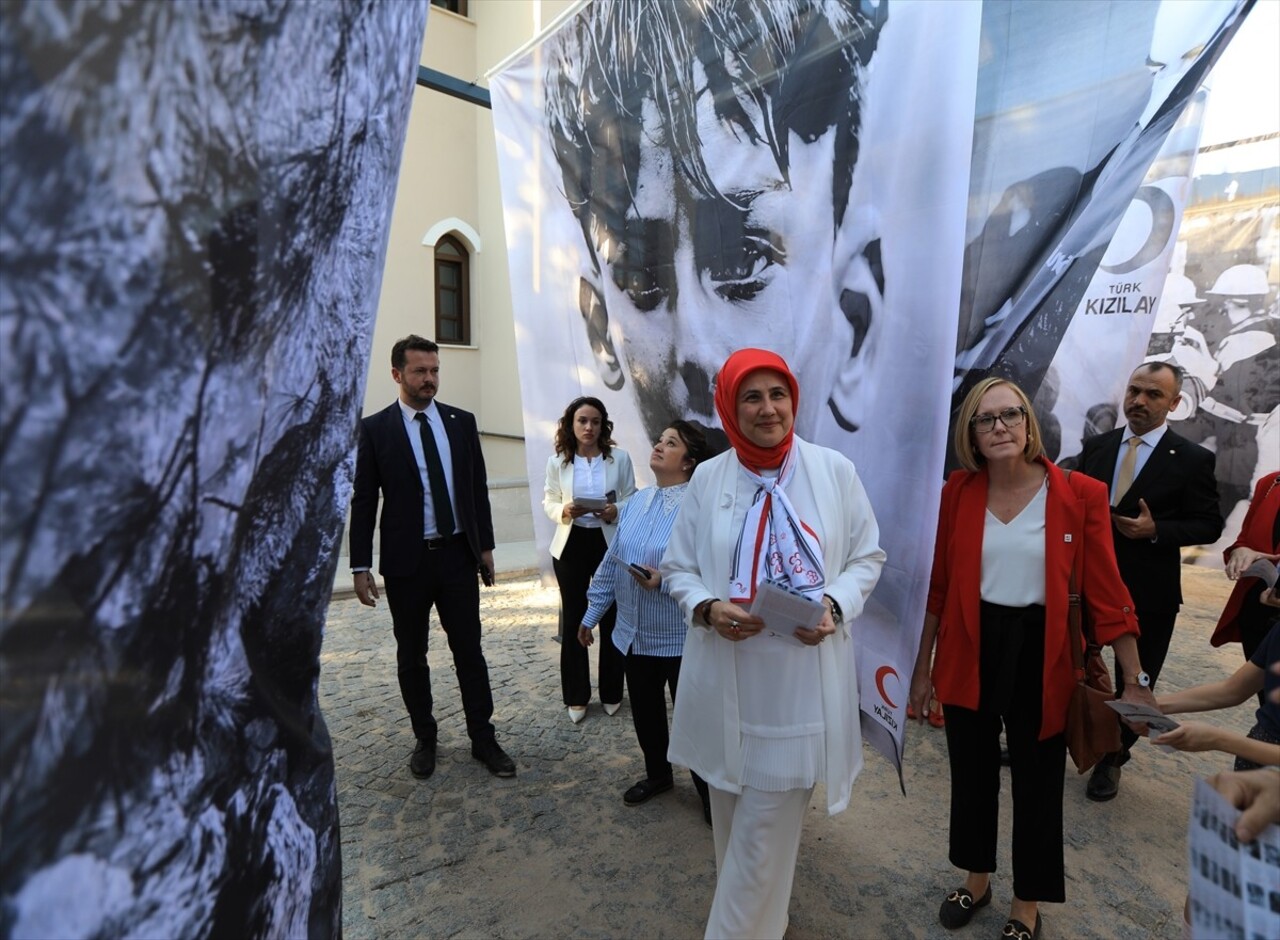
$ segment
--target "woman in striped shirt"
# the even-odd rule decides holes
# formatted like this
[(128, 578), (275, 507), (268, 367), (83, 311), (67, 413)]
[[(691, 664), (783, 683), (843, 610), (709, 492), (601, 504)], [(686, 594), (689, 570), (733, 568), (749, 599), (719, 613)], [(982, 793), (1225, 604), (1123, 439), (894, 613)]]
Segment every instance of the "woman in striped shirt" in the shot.
[[(681, 608), (667, 593), (658, 568), (694, 468), (711, 455), (704, 433), (688, 422), (678, 419), (663, 431), (650, 454), (649, 464), (658, 486), (637, 493), (623, 506), (615, 538), (592, 581), (588, 594), (589, 607), (577, 635), (584, 648), (594, 643), (594, 628), (615, 600), (617, 613), (611, 640), (625, 658), (625, 671), (635, 729), (645, 760), (646, 776), (623, 793), (625, 804), (635, 806), (673, 788), (672, 766), (668, 760), (667, 687), (674, 703), (687, 625)], [(710, 818), (707, 784), (696, 774), (692, 774), (708, 825)]]

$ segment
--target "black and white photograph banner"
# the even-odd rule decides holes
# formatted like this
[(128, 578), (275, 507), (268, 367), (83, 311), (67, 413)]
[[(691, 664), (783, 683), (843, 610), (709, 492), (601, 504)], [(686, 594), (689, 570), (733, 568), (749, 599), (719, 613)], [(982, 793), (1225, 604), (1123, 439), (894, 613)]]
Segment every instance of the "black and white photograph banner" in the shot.
[(342, 861), (333, 756), (317, 697), (320, 647), (352, 478), (354, 443), (393, 199), (427, 13), (426, 0), (379, 4), (121, 0), (30, 0), (0, 7), (0, 462), (0, 937), (340, 937)]
[[(539, 482), (559, 412), (577, 394), (598, 395), (607, 404), (622, 447), (642, 455), (671, 419), (685, 416), (724, 441), (712, 405), (712, 379), (730, 352), (749, 345), (773, 349), (787, 360), (801, 381), (796, 433), (852, 458), (873, 502), (889, 562), (855, 633), (865, 735), (897, 763), (913, 655), (923, 611), (940, 486), (962, 262), (980, 17), (978, 4), (818, 2), (692, 4), (620, 0), (589, 4), (491, 80), (509, 251), (530, 479)], [(540, 545), (550, 542), (549, 521), (534, 511)]]

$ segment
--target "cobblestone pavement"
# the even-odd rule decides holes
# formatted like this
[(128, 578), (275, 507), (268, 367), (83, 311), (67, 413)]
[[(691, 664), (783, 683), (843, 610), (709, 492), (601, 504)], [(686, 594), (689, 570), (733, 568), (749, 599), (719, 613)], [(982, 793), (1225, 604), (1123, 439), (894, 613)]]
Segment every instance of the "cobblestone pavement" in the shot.
[[(394, 645), (385, 600), (372, 610), (351, 599), (335, 599), (329, 611), (322, 661), (321, 700), (334, 744), (342, 829), (346, 937), (701, 937), (715, 879), (713, 846), (687, 775), (678, 774), (676, 790), (637, 808), (625, 807), (620, 794), (644, 773), (627, 706), (610, 718), (594, 702), (584, 724), (572, 726), (559, 702), (556, 592), (527, 577), (482, 592), (482, 609), (499, 739), (518, 764), (518, 777), (499, 781), (471, 756), (444, 633), (433, 626), (431, 662), (440, 735), (439, 768), (429, 781), (416, 780), (406, 766), (414, 742), (394, 677)], [(871, 752), (848, 811), (829, 819), (820, 791), (809, 808), (793, 895), (788, 937), (949, 937), (937, 922), (937, 906), (958, 877), (946, 859), (948, 777), (943, 732), (913, 725), (908, 734), (904, 798), (892, 767)], [(1212, 755), (1168, 755), (1147, 747), (1126, 767), (1118, 799), (1102, 806), (1085, 801), (1083, 779), (1067, 763), (1066, 804), (1068, 904), (1043, 906), (1045, 937), (1177, 938), (1185, 878), (1185, 834), (1193, 776), (1225, 768), (1230, 759)], [(1229, 587), (1219, 571), (1186, 568), (1187, 599), (1160, 686), (1169, 690), (1214, 680), (1239, 667), (1239, 646), (1214, 651), (1206, 643)], [(1003, 924), (1012, 890), (1008, 864), (1009, 808), (1006, 787), (994, 903), (977, 916), (967, 935), (995, 937)], [(1245, 707), (1208, 719), (1245, 730), (1253, 721)]]

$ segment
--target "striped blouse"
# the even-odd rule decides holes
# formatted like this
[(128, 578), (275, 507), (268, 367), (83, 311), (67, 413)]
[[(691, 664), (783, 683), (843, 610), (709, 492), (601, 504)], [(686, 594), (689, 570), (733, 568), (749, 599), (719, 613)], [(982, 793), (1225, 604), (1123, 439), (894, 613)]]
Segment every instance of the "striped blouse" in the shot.
[(668, 594), (665, 583), (652, 590), (641, 587), (627, 570), (626, 563), (640, 564), (657, 570), (663, 556), (688, 483), (665, 487), (654, 487), (638, 492), (623, 504), (614, 541), (597, 569), (588, 592), (589, 606), (582, 625), (593, 629), (612, 603), (617, 603), (616, 622), (612, 636), (614, 644), (623, 653), (663, 657), (681, 657), (687, 626), (681, 608)]

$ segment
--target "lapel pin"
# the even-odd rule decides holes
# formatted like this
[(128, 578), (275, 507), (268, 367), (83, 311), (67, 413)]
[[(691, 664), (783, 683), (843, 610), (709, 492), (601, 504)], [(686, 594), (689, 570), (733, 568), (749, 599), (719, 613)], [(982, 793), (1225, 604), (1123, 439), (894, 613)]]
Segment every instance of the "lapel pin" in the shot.
[(1072, 543), (1072, 533), (1064, 533), (1064, 543)]

